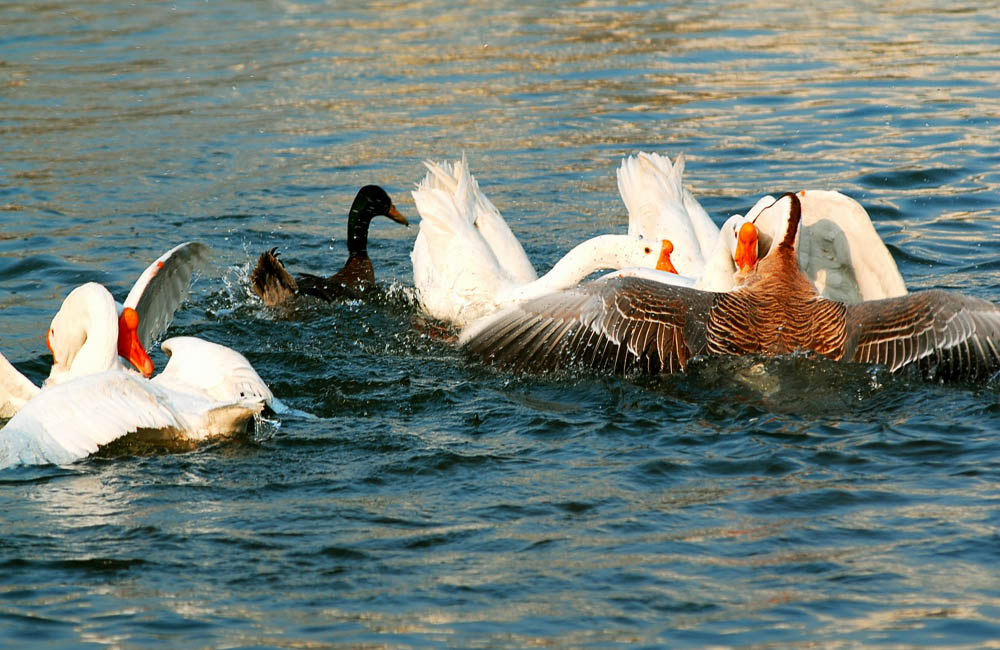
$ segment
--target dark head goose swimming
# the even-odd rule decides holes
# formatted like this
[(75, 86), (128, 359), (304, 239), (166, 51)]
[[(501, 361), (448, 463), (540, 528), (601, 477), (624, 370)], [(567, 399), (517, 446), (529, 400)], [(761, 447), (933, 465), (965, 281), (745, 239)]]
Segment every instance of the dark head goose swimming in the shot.
[(579, 365), (620, 373), (639, 371), (653, 374), (683, 371), (695, 355), (751, 355), (772, 356), (805, 351), (841, 361), (883, 365), (893, 372), (914, 365), (933, 378), (985, 378), (1000, 370), (1000, 308), (987, 301), (964, 295), (935, 290), (849, 305), (823, 298), (799, 267), (794, 246), (801, 215), (801, 202), (795, 194), (785, 194), (766, 210), (777, 211), (784, 225), (776, 232), (773, 246), (732, 292), (718, 293), (656, 283), (642, 278), (612, 276), (512, 306), (474, 323), (461, 334), (460, 344), (474, 357), (510, 370), (534, 372)]
[(368, 232), (371, 220), (377, 216), (385, 216), (398, 223), (409, 226), (408, 221), (394, 206), (387, 193), (380, 186), (368, 185), (360, 189), (350, 209), (348, 220), (348, 258), (342, 269), (330, 277), (302, 274), (295, 278), (290, 275), (278, 257), (277, 248), (263, 253), (250, 277), (253, 290), (267, 306), (274, 306), (285, 302), (299, 295), (310, 295), (329, 301), (339, 298), (357, 298), (374, 286), (375, 282), (373, 267), (367, 252)]

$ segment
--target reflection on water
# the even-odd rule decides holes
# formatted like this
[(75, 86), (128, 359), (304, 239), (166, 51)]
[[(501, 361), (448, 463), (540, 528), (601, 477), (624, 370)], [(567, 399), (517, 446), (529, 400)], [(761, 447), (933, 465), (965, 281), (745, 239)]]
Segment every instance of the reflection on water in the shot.
[(4, 539), (0, 540), (0, 645), (28, 640), (73, 648), (82, 641), (123, 646), (336, 644), (494, 646), (616, 644), (671, 646), (983, 646), (998, 637), (995, 566), (996, 386), (945, 386), (802, 358), (693, 365), (688, 377), (625, 380), (582, 374), (543, 378), (510, 377), (473, 365), (419, 324), (408, 296), (413, 229), (374, 222), (369, 247), (386, 296), (366, 304), (312, 305), (290, 314), (262, 309), (246, 289), (247, 269), (257, 252), (278, 245), (288, 265), (313, 273), (339, 269), (345, 254), (345, 215), (358, 186), (376, 181), (415, 223), (410, 190), (423, 173), (420, 161), (467, 155), (473, 172), (542, 270), (585, 237), (626, 228), (614, 175), (621, 158), (640, 149), (687, 156), (686, 178), (716, 220), (747, 209), (762, 194), (809, 188), (840, 189), (866, 205), (910, 288), (945, 287), (997, 299), (1000, 46), (997, 8), (936, 1), (775, 6), (759, 2), (356, 2), (182, 2), (172, 3), (77, 2), (9, 3), (0, 6), (0, 350), (36, 380), (48, 373), (43, 333), (67, 291), (86, 280), (101, 281), (122, 297), (145, 265), (182, 239), (200, 239), (215, 248), (215, 265), (199, 282), (171, 332), (202, 336), (244, 351), (281, 398), (319, 419), (284, 418), (272, 436), (227, 441), (193, 450), (95, 459), (67, 469), (27, 468), (1, 476)]

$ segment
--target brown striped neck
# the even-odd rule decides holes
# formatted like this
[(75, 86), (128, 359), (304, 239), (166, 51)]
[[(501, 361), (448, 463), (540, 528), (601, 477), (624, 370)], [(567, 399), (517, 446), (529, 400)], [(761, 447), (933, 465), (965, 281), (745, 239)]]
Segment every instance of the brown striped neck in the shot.
[(781, 226), (775, 233), (775, 240), (780, 236), (780, 241), (761, 259), (746, 286), (753, 286), (768, 293), (791, 296), (804, 297), (815, 295), (816, 291), (799, 267), (795, 244), (801, 220), (801, 203), (795, 194), (787, 193), (766, 210), (780, 210), (782, 215)]
[(771, 272), (782, 278), (789, 280), (798, 276), (803, 275), (799, 266), (795, 246), (796, 238), (801, 219), (801, 205), (797, 195), (788, 192), (780, 198), (776, 205), (787, 202), (787, 216), (784, 221), (784, 233), (773, 254), (767, 257), (774, 257), (776, 269)]
[(795, 239), (797, 235), (801, 219), (801, 204), (797, 196), (793, 193), (787, 193), (780, 198), (778, 202), (785, 200), (786, 198), (790, 200), (789, 212), (786, 223), (785, 235), (779, 244), (779, 248), (785, 248), (794, 252)]

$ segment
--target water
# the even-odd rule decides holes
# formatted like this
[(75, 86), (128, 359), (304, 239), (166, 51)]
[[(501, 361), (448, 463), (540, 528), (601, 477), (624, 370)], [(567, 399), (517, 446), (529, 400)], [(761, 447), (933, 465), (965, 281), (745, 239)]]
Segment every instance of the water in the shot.
[(331, 273), (344, 261), (346, 212), (357, 187), (375, 181), (416, 221), (410, 190), (422, 176), (421, 160), (468, 156), (473, 171), (542, 270), (583, 238), (626, 228), (613, 174), (623, 156), (642, 149), (688, 156), (687, 180), (713, 217), (742, 212), (761, 194), (808, 188), (840, 188), (866, 205), (911, 289), (949, 288), (996, 300), (1000, 281), (1000, 13), (996, 8), (931, 1), (774, 6), (767, 3), (509, 2), (74, 2), (0, 4), (0, 328), (3, 353), (37, 381), (48, 369), (42, 333), (70, 287), (96, 279), (122, 297), (145, 264), (179, 241), (197, 238), (216, 253), (170, 333), (199, 335), (243, 351), (282, 399), (317, 418), (285, 417), (246, 436), (175, 453), (110, 454), (65, 467), (19, 468), (0, 474), (0, 645), (44, 647), (691, 647), (985, 647), (999, 639), (1000, 401), (996, 385), (940, 385), (792, 357), (760, 368), (749, 363), (695, 365), (688, 377), (622, 379), (586, 373), (541, 378), (508, 376), (468, 361), (428, 329), (412, 302), (409, 254), (415, 233), (381, 218), (373, 223), (369, 247), (384, 295), (368, 302), (305, 306), (291, 313), (265, 309), (247, 293), (247, 273), (258, 252), (277, 245), (293, 270)]

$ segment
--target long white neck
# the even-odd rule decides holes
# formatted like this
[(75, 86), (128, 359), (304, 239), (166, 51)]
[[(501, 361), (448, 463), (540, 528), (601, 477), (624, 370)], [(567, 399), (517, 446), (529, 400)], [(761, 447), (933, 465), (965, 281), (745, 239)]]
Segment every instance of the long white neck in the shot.
[(695, 284), (695, 288), (705, 291), (720, 292), (726, 292), (732, 290), (736, 284), (735, 277), (737, 270), (734, 260), (737, 242), (737, 232), (746, 219), (739, 215), (734, 215), (727, 220), (720, 229), (718, 237), (712, 251), (709, 255), (702, 272)]
[(498, 296), (498, 304), (524, 300), (574, 286), (595, 271), (608, 269), (613, 270), (636, 266), (654, 268), (659, 257), (660, 243), (627, 235), (602, 235), (587, 240), (573, 248), (557, 262), (549, 272), (533, 282), (501, 292)]
[(59, 383), (76, 377), (121, 367), (118, 357), (118, 319), (115, 301), (105, 287), (96, 283), (88, 283), (73, 290), (67, 297), (50, 325), (48, 341), (54, 356), (54, 362), (46, 384)]

